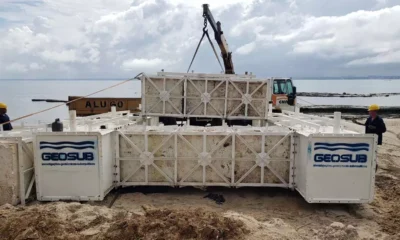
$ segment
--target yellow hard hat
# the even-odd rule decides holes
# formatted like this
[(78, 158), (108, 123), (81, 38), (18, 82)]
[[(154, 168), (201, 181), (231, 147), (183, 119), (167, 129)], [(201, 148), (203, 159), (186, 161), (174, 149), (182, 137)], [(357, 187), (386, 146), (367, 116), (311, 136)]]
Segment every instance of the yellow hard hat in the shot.
[(368, 111), (375, 111), (379, 110), (379, 106), (377, 104), (373, 104), (369, 106)]
[(7, 109), (7, 105), (5, 103), (1, 103), (0, 101), (0, 108), (3, 109)]

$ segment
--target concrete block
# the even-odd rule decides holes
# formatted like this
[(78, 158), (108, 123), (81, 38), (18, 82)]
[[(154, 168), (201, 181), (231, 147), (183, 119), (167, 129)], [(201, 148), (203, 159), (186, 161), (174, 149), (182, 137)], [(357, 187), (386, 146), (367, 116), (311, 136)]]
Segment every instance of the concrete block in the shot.
[[(290, 158), (291, 140), (290, 136), (282, 140), (286, 134), (251, 132), (253, 128), (248, 128), (250, 132), (240, 133), (220, 127), (210, 128), (199, 128), (195, 127), (181, 128), (176, 127), (165, 129), (161, 127), (153, 127), (147, 131), (130, 131), (123, 134), (135, 145), (133, 147), (124, 137), (120, 136), (120, 144), (121, 170), (120, 182), (124, 185), (162, 185), (185, 186), (234, 186), (238, 187), (243, 185), (258, 186), (265, 184), (276, 184), (282, 186), (289, 183), (290, 169)], [(151, 162), (146, 164), (146, 159), (145, 154), (151, 155)]]

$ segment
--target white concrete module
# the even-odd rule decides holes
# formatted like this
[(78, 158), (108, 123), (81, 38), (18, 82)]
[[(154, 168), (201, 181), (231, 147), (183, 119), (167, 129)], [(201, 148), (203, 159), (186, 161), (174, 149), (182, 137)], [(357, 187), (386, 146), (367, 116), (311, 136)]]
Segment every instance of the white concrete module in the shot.
[(284, 129), (277, 131), (267, 131), (263, 128), (237, 128), (213, 127), (209, 128), (197, 127), (149, 127), (144, 130), (140, 128), (119, 132), (119, 141), (117, 161), (120, 170), (118, 184), (122, 186), (153, 185), (188, 186), (228, 186), (233, 187), (260, 186), (293, 187), (292, 182), (293, 147), (292, 132)]
[(376, 158), (376, 147), (377, 137), (370, 134), (337, 134), (318, 133), (309, 135), (297, 134), (295, 138), (295, 169), (294, 173), (296, 186), (296, 190), (310, 203), (368, 203), (373, 201), (374, 193)]
[(70, 200), (84, 201), (93, 200), (103, 200), (105, 196), (114, 186), (114, 179), (113, 175), (115, 171), (114, 162), (115, 151), (111, 148), (113, 141), (113, 130), (104, 130), (95, 132), (66, 132), (62, 133), (58, 132), (36, 133), (34, 146), (36, 150), (34, 158), (35, 158), (36, 195), (38, 200), (43, 201)]
[(31, 195), (32, 188), (34, 184), (34, 172), (33, 153), (32, 138), (12, 137), (0, 137), (0, 165), (1, 163), (0, 172), (0, 205), (7, 203), (15, 205), (20, 202), (24, 204), (26, 199)]
[(160, 73), (157, 75), (142, 75), (142, 115), (147, 116), (204, 117), (231, 119), (266, 119), (268, 112), (268, 101), (270, 93), (271, 83), (271, 79), (257, 79), (251, 75), (227, 75), (167, 73)]

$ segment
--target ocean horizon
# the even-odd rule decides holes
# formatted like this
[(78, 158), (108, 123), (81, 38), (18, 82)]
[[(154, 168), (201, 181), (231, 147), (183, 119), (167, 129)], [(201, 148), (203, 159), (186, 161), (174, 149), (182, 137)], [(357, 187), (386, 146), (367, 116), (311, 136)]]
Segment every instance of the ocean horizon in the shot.
[[(25, 80), (34, 81), (78, 81), (76, 80), (83, 81), (111, 81), (126, 80), (131, 78), (133, 77), (114, 77), (116, 78), (110, 77), (105, 78), (103, 77), (92, 77), (90, 78), (0, 78), (0, 81), (6, 81), (10, 80), (15, 81), (27, 81)], [(350, 76), (348, 77), (290, 77), (294, 80), (339, 80), (343, 81), (352, 80), (400, 80), (400, 76), (366, 76), (358, 77), (354, 76)], [(260, 76), (256, 75), (254, 76), (258, 77)]]

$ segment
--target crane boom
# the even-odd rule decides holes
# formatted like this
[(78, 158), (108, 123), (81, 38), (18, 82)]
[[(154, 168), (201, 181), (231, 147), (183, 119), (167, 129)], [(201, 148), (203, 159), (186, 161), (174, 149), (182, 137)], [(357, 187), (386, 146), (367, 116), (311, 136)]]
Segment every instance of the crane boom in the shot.
[(209, 4), (203, 4), (203, 17), (208, 20), (208, 21), (212, 28), (214, 32), (215, 39), (217, 42), (221, 51), (221, 55), (223, 59), (225, 70), (225, 74), (235, 74), (232, 59), (232, 54), (229, 50), (229, 49), (228, 45), (221, 28), (221, 24), (219, 21), (215, 22), (214, 18), (209, 8)]

